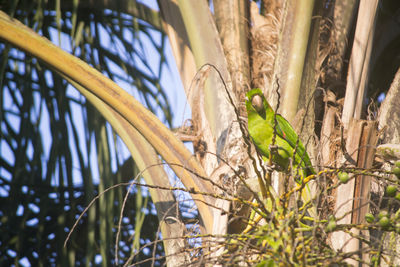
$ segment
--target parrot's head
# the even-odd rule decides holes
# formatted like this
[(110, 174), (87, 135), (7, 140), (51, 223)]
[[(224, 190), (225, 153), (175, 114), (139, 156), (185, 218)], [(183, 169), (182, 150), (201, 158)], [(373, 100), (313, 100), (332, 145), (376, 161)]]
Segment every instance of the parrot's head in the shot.
[(248, 115), (258, 113), (256, 114), (260, 115), (264, 120), (266, 116), (266, 112), (270, 110), (271, 108), (269, 104), (266, 100), (261, 89), (257, 88), (250, 90), (246, 95), (246, 110), (247, 108)]

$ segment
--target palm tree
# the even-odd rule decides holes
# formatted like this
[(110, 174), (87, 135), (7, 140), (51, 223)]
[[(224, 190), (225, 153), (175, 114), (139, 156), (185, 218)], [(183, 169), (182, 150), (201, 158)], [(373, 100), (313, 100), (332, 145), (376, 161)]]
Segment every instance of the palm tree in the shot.
[[(384, 261), (395, 264), (397, 245), (382, 246), (374, 239), (389, 234), (396, 237), (397, 226), (394, 220), (399, 204), (374, 186), (398, 185), (389, 172), (385, 172), (398, 157), (390, 143), (398, 143), (396, 98), (399, 78), (393, 78), (399, 67), (398, 60), (385, 64), (389, 55), (397, 55), (398, 31), (389, 31), (399, 8), (395, 1), (313, 1), (213, 1), (210, 7), (206, 1), (158, 1), (159, 12), (135, 1), (103, 2), (94, 5), (91, 1), (3, 4), (0, 31), (2, 58), (2, 145), (2, 180), (5, 186), (6, 214), (15, 213), (19, 206), (11, 197), (30, 194), (17, 214), (22, 230), (27, 231), (35, 196), (48, 187), (47, 201), (76, 211), (67, 217), (63, 212), (49, 217), (59, 225), (57, 238), (64, 238), (79, 211), (90, 202), (97, 193), (102, 193), (95, 208), (89, 208), (82, 226), (85, 238), (75, 231), (66, 248), (54, 241), (60, 255), (53, 260), (72, 265), (77, 261), (92, 262), (101, 257), (102, 264), (139, 262), (147, 256), (148, 260), (163, 259), (154, 218), (144, 217), (139, 208), (144, 197), (140, 191), (135, 192), (137, 208), (121, 207), (127, 203), (123, 198), (136, 167), (145, 181), (157, 212), (167, 264), (171, 266), (204, 263), (216, 264), (263, 263), (313, 264), (360, 260), (377, 264)], [(245, 92), (254, 87), (262, 88), (269, 101), (297, 130), (319, 173), (308, 182), (315, 196), (312, 202), (299, 204), (290, 195), (305, 186), (297, 187), (288, 174), (274, 172), (271, 186), (283, 197), (283, 207), (278, 199), (262, 200), (256, 193), (260, 189), (251, 177), (270, 177), (273, 169), (257, 168), (257, 157), (246, 131), (244, 104)], [(167, 99), (159, 81), (164, 61), (164, 35), (168, 36), (192, 113), (192, 120), (174, 133), (169, 130), (171, 115)], [(12, 255), (1, 259), (17, 262), (26, 255), (26, 234), (13, 233), (1, 245), (12, 246)], [(163, 162), (169, 165), (185, 187), (178, 190), (189, 192), (196, 206), (180, 203), (172, 192), (173, 187), (163, 167)], [(144, 32), (160, 55), (160, 66), (155, 72), (142, 54)], [(46, 223), (46, 212), (55, 206), (40, 206), (37, 223), (32, 223), (36, 236), (49, 234), (40, 226)], [(10, 16), (21, 21), (41, 35), (58, 43), (66, 37), (71, 44), (67, 54), (14, 20)], [(119, 139), (111, 132), (110, 125), (127, 146), (135, 162), (122, 162), (117, 153), (120, 149)], [(143, 97), (146, 108), (106, 77), (134, 85), (134, 96)], [(368, 212), (377, 213), (386, 205), (388, 224), (373, 219), (367, 227), (364, 217)], [(121, 219), (137, 217), (131, 257), (122, 242), (129, 239), (132, 222)], [(41, 238), (35, 237), (29, 261), (46, 265), (39, 253)], [(306, 225), (301, 211), (312, 204), (320, 212)], [(83, 114), (84, 132), (77, 126), (71, 105), (77, 105)], [(379, 136), (378, 126), (388, 125), (378, 153), (381, 161), (374, 161)], [(251, 227), (248, 217), (251, 212), (270, 223)], [(73, 182), (74, 159), (78, 159), (82, 187)], [(40, 129), (43, 113), (49, 114), (52, 130)], [(51, 132), (51, 148), (46, 150), (42, 136)], [(165, 125), (149, 111), (162, 110)], [(98, 163), (91, 163), (88, 156), (95, 147)], [(194, 155), (185, 148), (182, 141), (193, 142)], [(93, 169), (97, 169), (101, 177), (98, 184), (93, 182)], [(182, 210), (197, 209), (198, 216), (189, 216)], [(149, 246), (143, 244), (152, 234), (156, 241)], [(16, 115), (22, 127), (14, 129)], [(340, 183), (335, 174), (339, 168), (342, 172)], [(85, 98), (78, 96), (69, 85), (77, 89)], [(118, 241), (115, 251), (111, 247), (115, 237)], [(122, 209), (133, 214), (119, 216)], [(109, 188), (119, 183), (119, 191)], [(387, 96), (383, 103), (378, 102), (381, 96)], [(351, 180), (341, 179), (351, 173)], [(72, 197), (77, 194), (81, 198), (79, 202)], [(373, 103), (378, 103), (379, 109), (373, 109)], [(368, 226), (381, 231), (368, 231)]]

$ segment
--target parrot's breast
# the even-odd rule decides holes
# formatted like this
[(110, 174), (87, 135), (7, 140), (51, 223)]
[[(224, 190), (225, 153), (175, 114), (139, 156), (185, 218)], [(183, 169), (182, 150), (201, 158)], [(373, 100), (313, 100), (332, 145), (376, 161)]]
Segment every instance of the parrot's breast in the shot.
[[(272, 143), (274, 132), (273, 124), (266, 120), (258, 116), (253, 118), (249, 124), (249, 133), (252, 138), (254, 143), (263, 156), (269, 158), (270, 152), (270, 146)], [(275, 135), (275, 144), (277, 147), (277, 154), (273, 155), (273, 161), (283, 168), (287, 168), (288, 160), (292, 155), (290, 152), (292, 151), (290, 144), (285, 140), (280, 137), (281, 136)]]
[(262, 154), (267, 157), (269, 156), (269, 145), (271, 144), (272, 140), (273, 133), (273, 129), (270, 124), (260, 117), (258, 117), (253, 119), (249, 125), (249, 133), (253, 140), (255, 144)]

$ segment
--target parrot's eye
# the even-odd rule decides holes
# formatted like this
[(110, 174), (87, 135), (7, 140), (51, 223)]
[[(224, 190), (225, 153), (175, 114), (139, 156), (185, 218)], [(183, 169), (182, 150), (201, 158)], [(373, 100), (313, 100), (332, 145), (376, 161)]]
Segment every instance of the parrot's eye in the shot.
[(251, 101), (252, 105), (257, 112), (259, 113), (263, 111), (264, 109), (262, 97), (259, 95), (254, 95)]

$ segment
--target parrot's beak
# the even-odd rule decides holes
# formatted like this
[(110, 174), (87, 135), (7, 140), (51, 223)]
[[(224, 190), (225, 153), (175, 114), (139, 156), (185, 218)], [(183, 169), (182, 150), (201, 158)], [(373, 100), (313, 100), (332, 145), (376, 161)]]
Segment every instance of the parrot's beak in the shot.
[(259, 113), (263, 112), (264, 111), (263, 100), (261, 96), (257, 94), (256, 95), (255, 94), (251, 100), (252, 105), (255, 110)]

